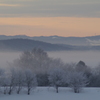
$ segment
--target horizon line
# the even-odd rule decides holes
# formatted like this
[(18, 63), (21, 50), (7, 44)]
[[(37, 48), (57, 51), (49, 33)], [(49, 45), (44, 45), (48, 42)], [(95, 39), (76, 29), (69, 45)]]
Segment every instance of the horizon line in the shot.
[(65, 36), (55, 35), (43, 36), (45, 35), (35, 36), (31, 36), (23, 34), (18, 34), (20, 35), (0, 35), (1, 36), (13, 36), (11, 37), (16, 36), (21, 36), (34, 37), (55, 37), (53, 36), (58, 37), (81, 37), (79, 38), (86, 37), (91, 37), (100, 36), (100, 35), (96, 35), (86, 36)]

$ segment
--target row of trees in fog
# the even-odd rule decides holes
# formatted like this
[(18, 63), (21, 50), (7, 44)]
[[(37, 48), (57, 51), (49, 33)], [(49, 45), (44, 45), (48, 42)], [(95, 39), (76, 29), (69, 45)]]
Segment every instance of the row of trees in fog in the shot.
[(29, 95), (32, 89), (36, 87), (37, 86), (37, 82), (35, 74), (30, 70), (28, 70), (28, 69), (23, 71), (18, 69), (16, 69), (16, 70), (12, 68), (8, 73), (1, 69), (0, 70), (0, 81), (1, 91), (5, 94), (10, 94), (8, 95), (12, 94), (12, 92), (16, 90), (16, 91), (18, 95), (24, 86), (27, 90), (27, 94)]
[[(28, 96), (30, 94), (31, 90), (33, 90), (37, 85), (38, 87), (38, 80), (40, 77), (39, 78), (37, 73), (37, 75), (32, 71), (28, 69), (23, 70), (21, 69), (16, 69), (12, 68), (8, 73), (1, 69), (0, 70), (0, 81), (1, 91), (5, 94), (10, 94), (8, 95), (12, 94), (13, 90), (14, 92), (15, 90), (18, 95), (20, 93), (22, 89), (26, 88)], [(67, 71), (61, 68), (56, 68), (49, 70), (49, 71), (45, 77), (47, 77), (47, 79), (41, 78), (41, 80), (47, 81), (48, 79), (48, 86), (53, 86), (56, 90), (57, 94), (58, 92), (58, 88), (61, 86), (63, 86), (67, 84), (69, 86), (73, 89), (75, 93), (79, 93), (81, 88), (87, 85), (88, 84), (88, 80), (86, 76), (85, 76), (83, 72), (79, 72), (75, 71), (65, 72)]]
[(32, 90), (37, 86), (53, 86), (58, 94), (59, 90), (59, 87), (71, 87), (75, 93), (79, 93), (83, 86), (84, 88), (85, 86), (92, 87), (99, 87), (100, 85), (100, 69), (99, 65), (97, 68), (91, 68), (84, 64), (83, 60), (76, 64), (74, 63), (67, 64), (63, 63), (60, 59), (56, 59), (50, 58), (46, 52), (41, 49), (37, 49), (35, 48), (31, 51), (27, 51), (22, 53), (20, 57), (21, 58), (16, 59), (14, 62), (9, 64), (11, 67), (9, 71), (5, 71), (2, 69), (0, 69), (0, 86), (3, 88), (1, 89), (6, 95), (6, 93), (10, 94), (14, 91), (16, 91), (18, 95), (24, 87), (25, 88), (27, 89), (27, 94), (29, 95), (31, 91)]

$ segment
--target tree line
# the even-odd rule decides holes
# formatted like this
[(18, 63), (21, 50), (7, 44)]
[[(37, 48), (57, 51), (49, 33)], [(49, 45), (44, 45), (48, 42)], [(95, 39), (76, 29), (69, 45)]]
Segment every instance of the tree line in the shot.
[(22, 53), (18, 59), (14, 60), (14, 62), (10, 64), (11, 68), (10, 69), (6, 71), (2, 69), (0, 69), (0, 85), (4, 94), (12, 94), (12, 93), (15, 89), (17, 94), (19, 94), (24, 87), (25, 89), (26, 87), (28, 96), (33, 88), (34, 89), (37, 86), (53, 86), (58, 94), (59, 90), (59, 87), (68, 87), (72, 88), (75, 93), (79, 93), (83, 87), (99, 87), (100, 85), (100, 66), (93, 68), (90, 67), (86, 65), (85, 64), (83, 61), (78, 61), (80, 62), (76, 64), (74, 63), (67, 64), (62, 62), (61, 59), (54, 59), (48, 56), (47, 52), (39, 48), (35, 48), (31, 51), (26, 51)]

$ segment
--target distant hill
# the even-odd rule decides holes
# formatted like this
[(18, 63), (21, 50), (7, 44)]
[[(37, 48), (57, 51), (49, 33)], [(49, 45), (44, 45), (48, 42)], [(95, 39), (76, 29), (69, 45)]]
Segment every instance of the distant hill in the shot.
[(100, 52), (100, 46), (77, 46), (62, 44), (53, 44), (40, 41), (38, 41), (30, 39), (22, 39), (18, 38), (20, 39), (12, 39), (4, 40), (0, 40), (0, 51), (21, 51), (32, 50), (34, 48), (40, 48), (46, 51), (56, 51), (65, 50), (69, 51), (74, 50), (81, 50), (79, 51), (86, 50), (99, 50)]
[(100, 45), (100, 37), (98, 34), (98, 36), (84, 37), (67, 37), (53, 36), (44, 37), (46, 36), (37, 37), (34, 37), (31, 39), (38, 40), (50, 43), (52, 43), (56, 44), (54, 43), (59, 44), (65, 44), (78, 46), (82, 46), (95, 45)]
[(54, 44), (65, 44), (69, 45), (82, 46), (86, 46), (91, 45), (95, 46), (96, 45), (100, 45), (100, 36), (99, 35), (97, 36), (83, 37), (68, 37), (54, 36), (45, 36), (31, 37), (25, 35), (21, 35), (11, 36), (0, 35), (0, 40), (15, 39), (31, 39), (32, 40), (41, 41)]
[(46, 43), (44, 42), (38, 41), (27, 39), (9, 39), (7, 40), (0, 40), (0, 51), (9, 51), (7, 50), (11, 51), (9, 50), (13, 51), (11, 50), (18, 51), (22, 51), (31, 50), (36, 47), (36, 48), (40, 48), (47, 51), (53, 51), (58, 50), (56, 51), (61, 50), (71, 50), (71, 46), (67, 45), (65, 46), (57, 44)]

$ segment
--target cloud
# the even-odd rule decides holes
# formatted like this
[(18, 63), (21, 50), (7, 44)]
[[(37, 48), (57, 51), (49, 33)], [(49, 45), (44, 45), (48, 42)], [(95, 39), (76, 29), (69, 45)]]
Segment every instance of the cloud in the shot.
[[(100, 11), (100, 1), (96, 0), (95, 1), (93, 0), (87, 0), (89, 1), (85, 0), (3, 0), (3, 4), (0, 5), (0, 14), (2, 15), (10, 17), (13, 16), (17, 17), (24, 16), (41, 17), (96, 17), (100, 18), (100, 13), (95, 13)], [(14, 9), (11, 8), (14, 7)]]
[(0, 18), (0, 34), (10, 35), (13, 34), (11, 35), (20, 34), (24, 34), (32, 36), (47, 36), (51, 35), (68, 36), (87, 36), (87, 35), (89, 36), (94, 35), (95, 32), (98, 36), (100, 33), (100, 18), (77, 18), (71, 17), (73, 18), (67, 17), (37, 17), (39, 18), (35, 17), (18, 17), (20, 18), (16, 17), (12, 18), (13, 17), (9, 18), (11, 17), (7, 18)]
[(90, 44), (91, 45), (96, 46), (100, 46), (100, 40), (91, 40), (87, 38), (86, 39)]
[(0, 4), (0, 6), (4, 7), (2, 6), (9, 7), (18, 7), (22, 5), (16, 4)]

